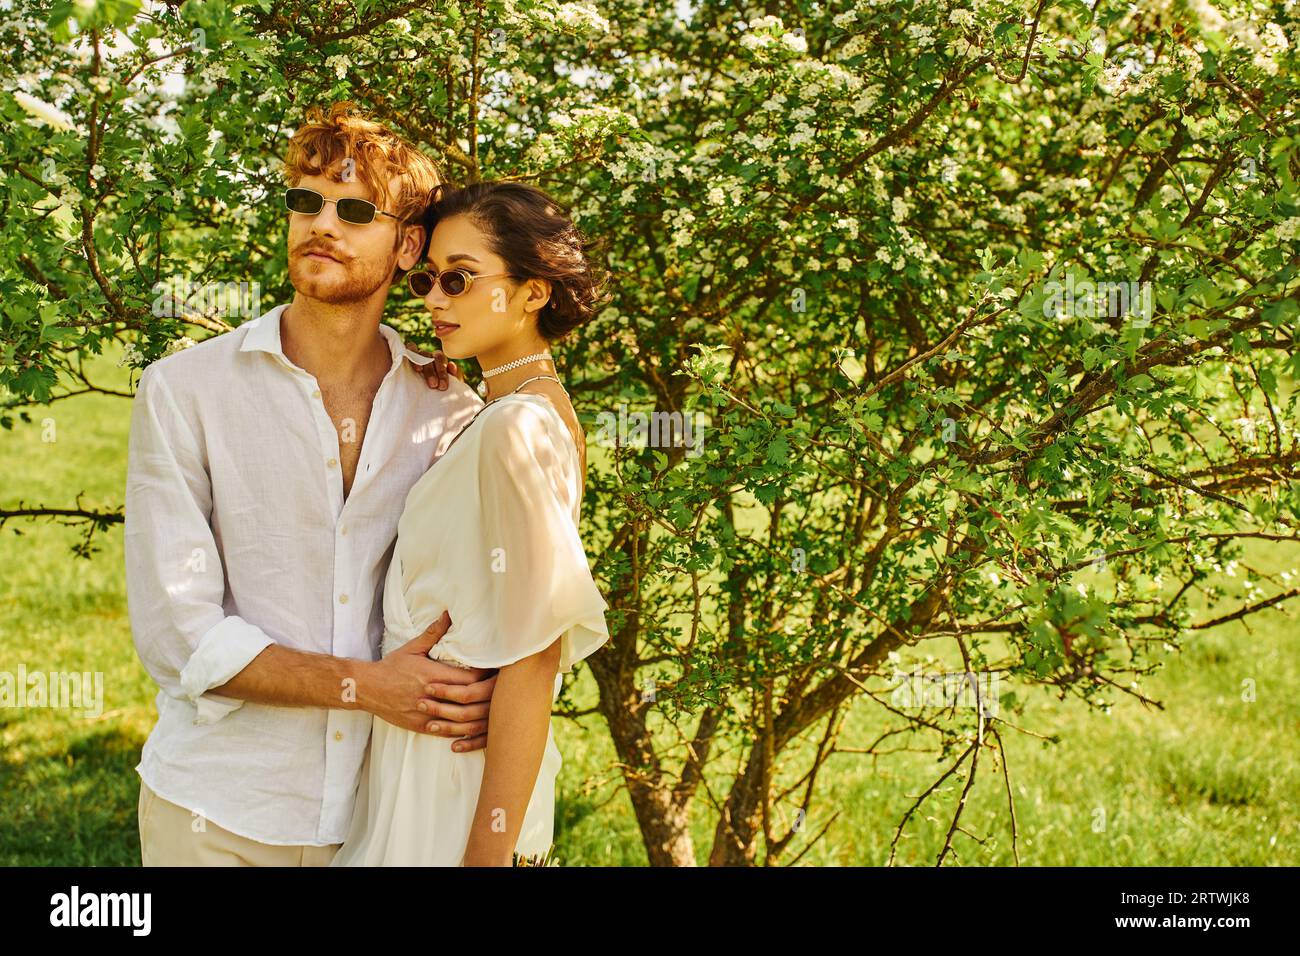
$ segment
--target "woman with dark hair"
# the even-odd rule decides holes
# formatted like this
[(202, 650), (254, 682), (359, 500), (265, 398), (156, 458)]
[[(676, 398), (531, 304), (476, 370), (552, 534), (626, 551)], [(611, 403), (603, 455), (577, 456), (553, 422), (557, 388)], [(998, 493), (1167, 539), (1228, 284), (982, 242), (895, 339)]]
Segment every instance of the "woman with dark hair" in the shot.
[(529, 859), (548, 854), (553, 838), (554, 783), (561, 761), (551, 730), (550, 712), (565, 673), (608, 640), (605, 602), (593, 581), (578, 529), (585, 465), (584, 435), (548, 352), (550, 344), (590, 319), (599, 293), (584, 241), (563, 209), (542, 191), (524, 184), (493, 182), (439, 194), (427, 213), (429, 270), (406, 276), (411, 290), (423, 298), (444, 351), (450, 359), (477, 358), (483, 371), (484, 407), (409, 491), (384, 589), (385, 657), (446, 613), (452, 624), (428, 656), (463, 667), (498, 668), (485, 750), (454, 754), (452, 739), (406, 730), (376, 717), (349, 835), (330, 865), (512, 865), (516, 854)]

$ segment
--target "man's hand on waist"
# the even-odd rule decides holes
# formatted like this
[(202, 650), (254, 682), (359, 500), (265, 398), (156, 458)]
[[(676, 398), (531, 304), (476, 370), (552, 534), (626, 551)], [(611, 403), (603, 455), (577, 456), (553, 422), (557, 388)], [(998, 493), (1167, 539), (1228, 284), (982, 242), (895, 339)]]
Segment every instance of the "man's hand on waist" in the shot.
[(468, 752), (486, 747), (488, 714), (498, 672), (494, 669), (464, 668), (432, 660), (427, 655), (430, 648), (439, 641), (451, 624), (449, 615), (445, 613), (422, 633), (379, 661), (369, 662), (362, 668), (357, 687), (356, 706), (396, 726), (437, 736), (466, 739), (456, 741), (451, 748), (457, 752)]

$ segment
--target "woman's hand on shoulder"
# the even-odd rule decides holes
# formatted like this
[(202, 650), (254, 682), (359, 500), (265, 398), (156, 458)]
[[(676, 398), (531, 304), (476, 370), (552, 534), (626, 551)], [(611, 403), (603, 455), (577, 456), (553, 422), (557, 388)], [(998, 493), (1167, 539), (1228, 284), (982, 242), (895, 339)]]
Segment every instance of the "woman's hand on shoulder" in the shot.
[(425, 379), (427, 387), (445, 391), (449, 386), (449, 375), (455, 377), (464, 383), (464, 374), (456, 363), (447, 359), (446, 355), (440, 350), (429, 352), (409, 344), (405, 347), (418, 354), (427, 357), (432, 357), (433, 361), (417, 366), (418, 370)]

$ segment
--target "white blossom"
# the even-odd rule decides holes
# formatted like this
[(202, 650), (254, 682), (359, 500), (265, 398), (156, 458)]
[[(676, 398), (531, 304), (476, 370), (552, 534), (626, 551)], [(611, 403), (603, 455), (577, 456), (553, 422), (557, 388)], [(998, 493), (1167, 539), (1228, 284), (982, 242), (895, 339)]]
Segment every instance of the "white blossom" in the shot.
[(117, 364), (119, 367), (124, 366), (139, 367), (143, 362), (143, 355), (134, 343), (127, 343), (123, 351), (123, 355)]
[(933, 29), (931, 26), (923, 24), (913, 24), (908, 26), (906, 31), (911, 38), (916, 41), (918, 46), (925, 47), (932, 45), (933, 39), (931, 35)]
[(556, 11), (556, 20), (566, 26), (584, 31), (595, 30), (602, 32), (609, 32), (609, 22), (592, 7), (586, 4), (576, 3), (567, 3), (560, 6)]
[(12, 95), (16, 102), (36, 118), (46, 124), (62, 130), (71, 130), (75, 128), (75, 124), (70, 116), (57, 108), (36, 98), (23, 91), (15, 90)]
[(169, 342), (164, 353), (164, 357), (171, 355), (191, 347), (196, 344), (194, 340), (186, 335)]
[(329, 56), (326, 60), (326, 68), (334, 70), (337, 79), (341, 79), (345, 77), (351, 62), (348, 57), (342, 54)]
[(851, 105), (854, 114), (859, 116), (871, 109), (876, 103), (882, 88), (878, 85), (873, 85), (862, 92), (861, 94)]

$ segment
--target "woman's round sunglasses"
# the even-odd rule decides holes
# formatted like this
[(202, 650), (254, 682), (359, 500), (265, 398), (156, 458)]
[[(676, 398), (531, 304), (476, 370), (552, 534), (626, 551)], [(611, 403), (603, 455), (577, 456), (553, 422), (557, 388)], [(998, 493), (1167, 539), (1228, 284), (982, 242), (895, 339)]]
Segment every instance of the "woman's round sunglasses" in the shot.
[(456, 297), (468, 292), (475, 278), (516, 277), (509, 273), (489, 274), (473, 274), (463, 269), (453, 268), (435, 274), (427, 271), (410, 272), (407, 276), (407, 283), (413, 294), (421, 298), (427, 296), (437, 281), (443, 293), (449, 297)]
[(401, 220), (400, 217), (386, 211), (379, 210), (375, 204), (359, 198), (328, 199), (316, 191), (301, 187), (287, 188), (284, 197), (285, 206), (289, 211), (310, 215), (319, 214), (326, 202), (335, 203), (338, 219), (354, 224), (367, 224), (373, 221), (377, 213)]

